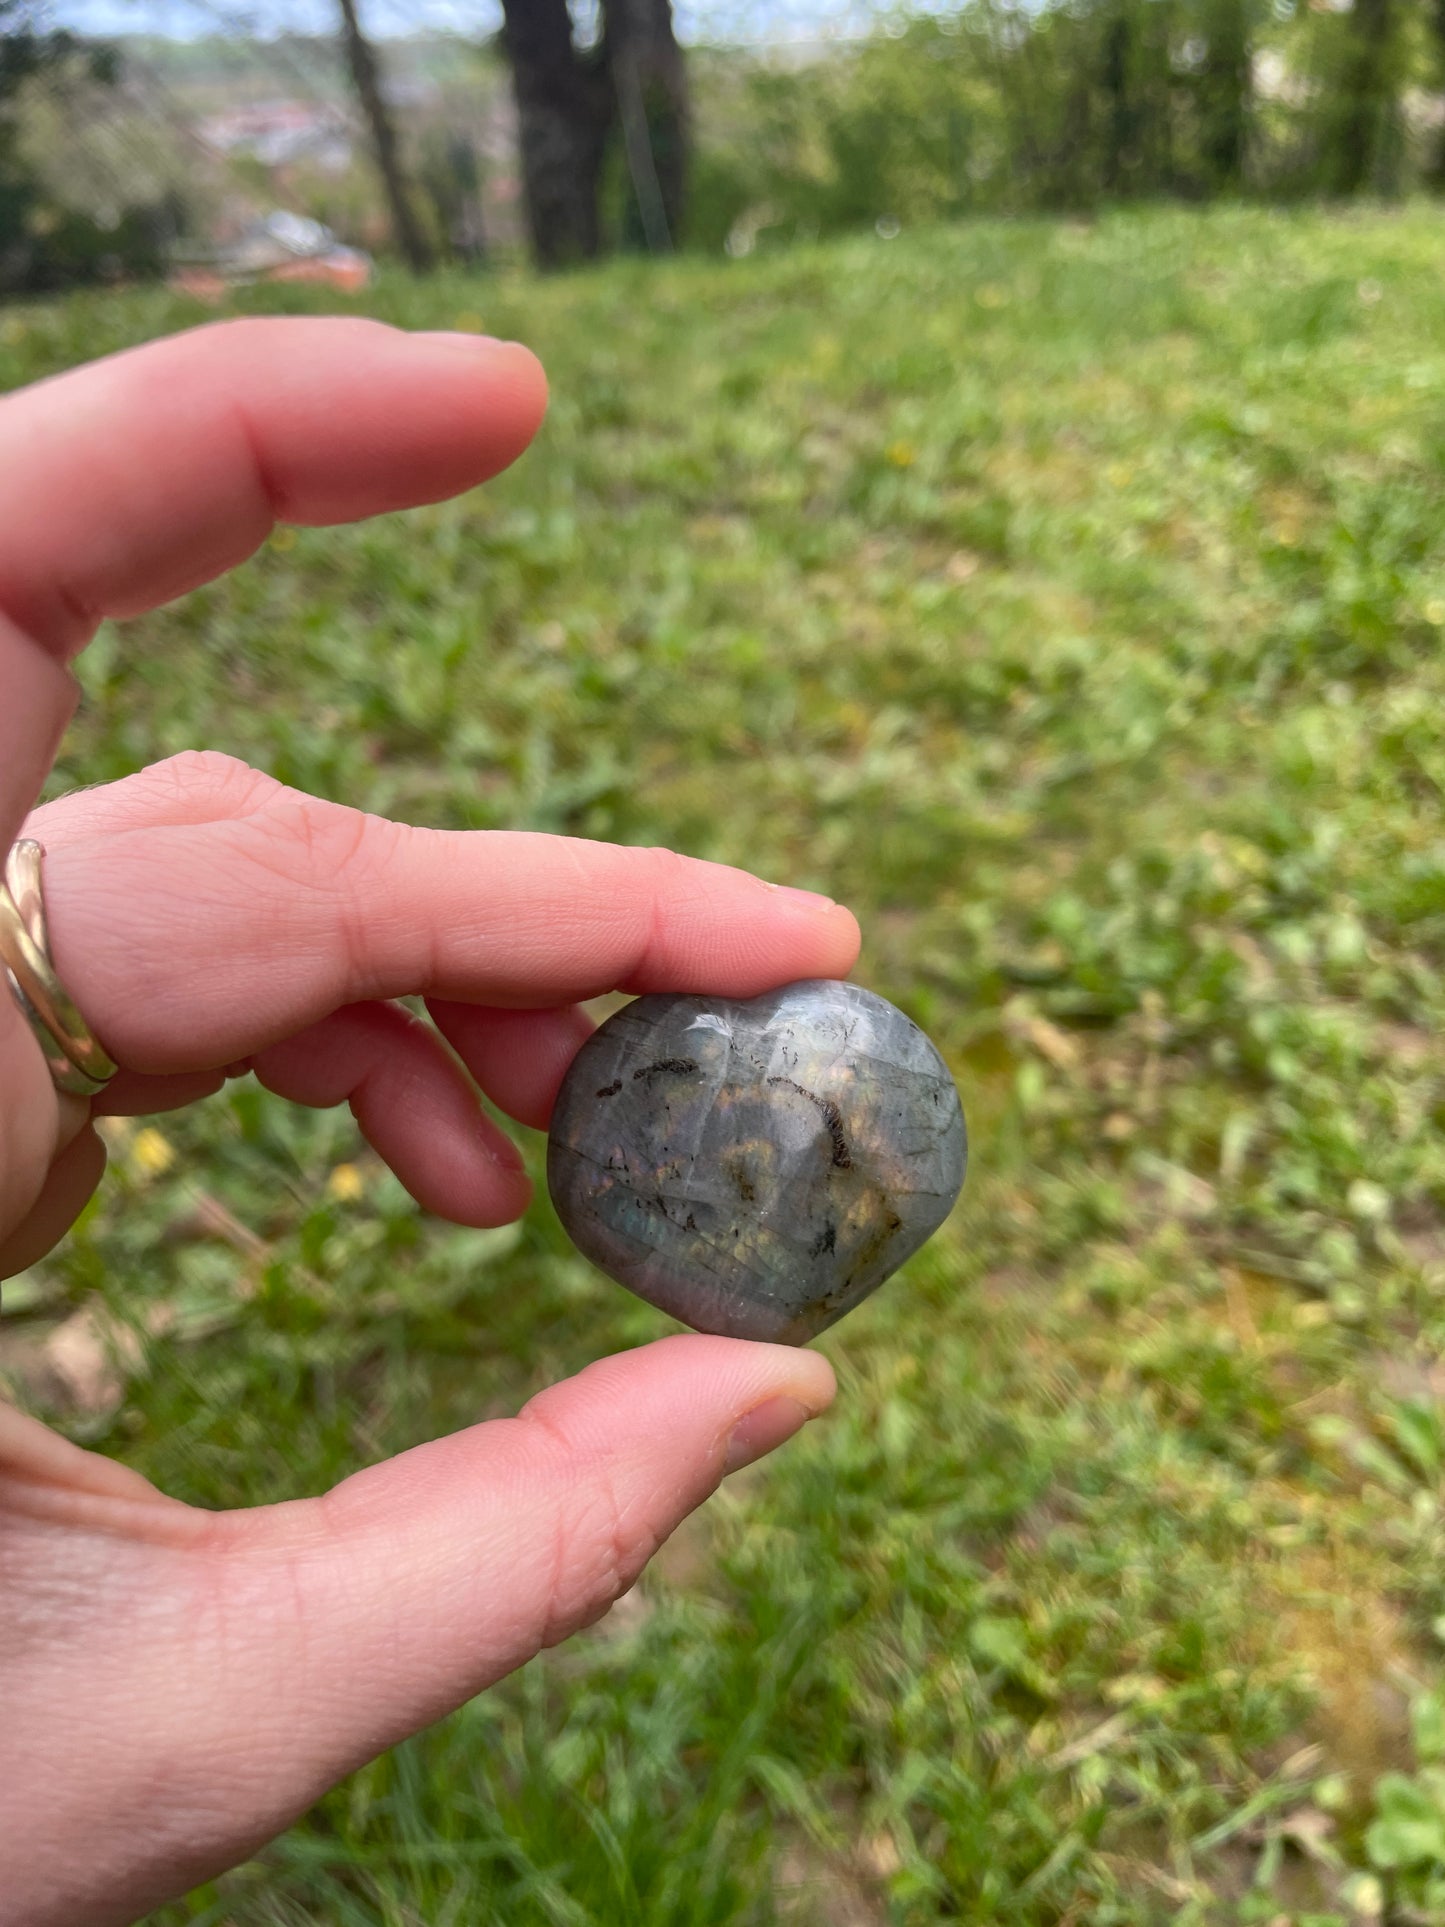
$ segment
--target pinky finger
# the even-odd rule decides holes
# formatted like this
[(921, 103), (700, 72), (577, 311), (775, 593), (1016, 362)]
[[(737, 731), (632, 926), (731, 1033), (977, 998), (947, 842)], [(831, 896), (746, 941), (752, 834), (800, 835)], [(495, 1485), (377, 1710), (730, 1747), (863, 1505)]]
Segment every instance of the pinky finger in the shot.
[(225, 1071), (204, 1071), (157, 1074), (138, 1073), (123, 1069), (103, 1092), (93, 1100), (92, 1111), (95, 1116), (129, 1117), (154, 1115), (187, 1107), (219, 1092), (227, 1081)]
[(63, 1149), (52, 1164), (41, 1194), (21, 1224), (0, 1245), (0, 1279), (17, 1275), (54, 1248), (79, 1215), (100, 1182), (106, 1166), (106, 1149), (93, 1128), (84, 1128)]
[(249, 1061), (258, 1080), (277, 1095), (307, 1106), (323, 1109), (347, 1101), (367, 1140), (424, 1208), (456, 1223), (487, 1228), (510, 1222), (526, 1209), (532, 1191), (518, 1151), (483, 1113), (464, 1074), (433, 1031), (396, 1004), (366, 1003), (341, 1009), (292, 1038), (259, 1052)]

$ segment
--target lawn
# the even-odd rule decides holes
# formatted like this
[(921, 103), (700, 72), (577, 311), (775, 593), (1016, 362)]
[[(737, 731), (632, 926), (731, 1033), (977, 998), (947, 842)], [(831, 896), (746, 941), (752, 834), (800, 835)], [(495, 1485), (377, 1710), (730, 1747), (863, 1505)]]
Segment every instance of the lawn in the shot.
[[(1445, 1361), (1445, 835), (1444, 218), (1418, 207), (1388, 214), (1151, 213), (1086, 224), (988, 224), (724, 264), (622, 265), (567, 279), (386, 280), (367, 302), (387, 319), (524, 336), (547, 360), (555, 398), (540, 444), (512, 476), (463, 502), (340, 533), (283, 531), (235, 578), (98, 642), (55, 787), (111, 779), (183, 746), (218, 746), (320, 794), (444, 826), (515, 826), (672, 845), (845, 898), (864, 921), (862, 979), (906, 1007), (949, 1055), (971, 1120), (974, 1165), (955, 1219), (881, 1294), (824, 1339), (844, 1396), (799, 1444), (725, 1488), (605, 1622), (350, 1780), (269, 1853), (156, 1922), (515, 1927), (871, 1927), (875, 1924), (1445, 1920)], [(303, 1114), (242, 1085), (195, 1113), (112, 1130), (113, 1175), (71, 1243), (8, 1292), (0, 1366), (26, 1403), (184, 1497), (213, 1507), (313, 1493), (364, 1461), (517, 1404), (550, 1379), (668, 1328), (576, 1257), (542, 1203), (519, 1228), (478, 1234), (424, 1220), (339, 1117)], [(178, 300), (141, 293), (4, 311), (0, 374), (6, 386), (200, 317)]]

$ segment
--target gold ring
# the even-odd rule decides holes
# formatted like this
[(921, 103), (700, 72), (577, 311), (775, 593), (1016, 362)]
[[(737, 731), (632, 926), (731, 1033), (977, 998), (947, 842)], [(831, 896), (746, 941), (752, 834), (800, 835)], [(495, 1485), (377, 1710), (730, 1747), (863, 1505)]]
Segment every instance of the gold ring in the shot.
[(50, 958), (42, 879), (43, 846), (32, 839), (21, 839), (11, 849), (0, 888), (0, 961), (15, 1000), (42, 1049), (51, 1078), (59, 1091), (89, 1098), (109, 1084), (119, 1068), (101, 1046), (57, 976)]

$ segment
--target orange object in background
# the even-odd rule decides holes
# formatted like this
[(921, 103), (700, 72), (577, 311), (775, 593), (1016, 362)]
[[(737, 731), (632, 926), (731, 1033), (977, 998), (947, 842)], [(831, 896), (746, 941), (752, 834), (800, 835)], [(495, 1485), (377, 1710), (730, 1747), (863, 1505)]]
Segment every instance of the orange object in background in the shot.
[(359, 292), (367, 286), (372, 278), (373, 268), (370, 257), (361, 251), (339, 246), (326, 256), (282, 264), (262, 276), (263, 280), (289, 282), (322, 283), (346, 292)]

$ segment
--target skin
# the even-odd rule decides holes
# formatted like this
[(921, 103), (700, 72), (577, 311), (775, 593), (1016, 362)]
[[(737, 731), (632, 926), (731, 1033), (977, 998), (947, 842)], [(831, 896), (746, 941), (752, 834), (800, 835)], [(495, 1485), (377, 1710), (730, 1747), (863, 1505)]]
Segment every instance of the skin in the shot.
[[(54, 962), (122, 1073), (96, 1104), (57, 1096), (24, 1021), (0, 994), (0, 1277), (26, 1267), (61, 1238), (103, 1173), (94, 1116), (174, 1109), (249, 1069), (270, 1089), (304, 1105), (350, 1104), (366, 1137), (427, 1209), (465, 1225), (496, 1226), (525, 1210), (530, 1189), (513, 1146), (479, 1111), (477, 1085), (514, 1119), (544, 1127), (564, 1070), (589, 1029), (578, 1002), (612, 988), (750, 995), (796, 978), (847, 974), (858, 946), (854, 919), (832, 903), (674, 854), (523, 834), (444, 834), (392, 823), (299, 794), (219, 753), (184, 754), (115, 785), (32, 808), (77, 695), (69, 665), (103, 618), (145, 611), (244, 560), (278, 522), (339, 523), (448, 497), (496, 474), (526, 448), (546, 408), (543, 371), (525, 348), (471, 337), (404, 334), (364, 320), (276, 320), (224, 323), (98, 363), (0, 400), (0, 850), (26, 828), (45, 843)], [(217, 1515), (172, 1501), (135, 1473), (0, 1405), (0, 1885), (7, 1927), (125, 1923), (252, 1853), (349, 1771), (607, 1610), (675, 1526), (732, 1470), (779, 1444), (832, 1399), (831, 1369), (814, 1353), (706, 1337), (675, 1337), (593, 1365), (507, 1418), (424, 1443), (317, 1498)], [(390, 1000), (423, 994), (435, 1030)]]

